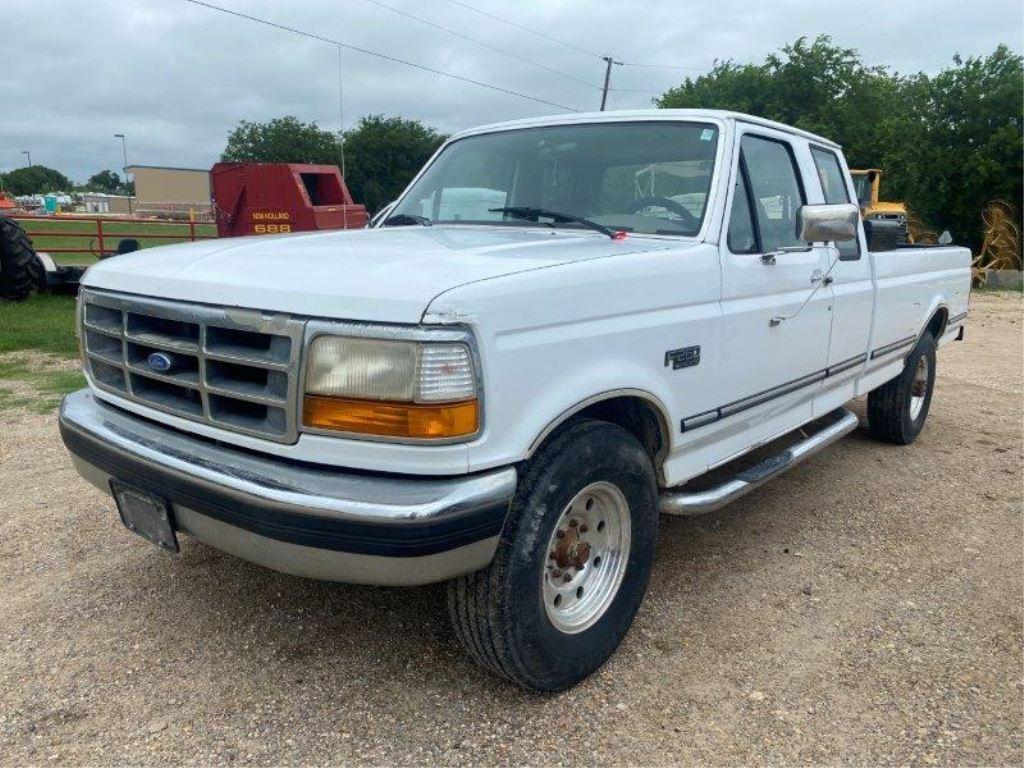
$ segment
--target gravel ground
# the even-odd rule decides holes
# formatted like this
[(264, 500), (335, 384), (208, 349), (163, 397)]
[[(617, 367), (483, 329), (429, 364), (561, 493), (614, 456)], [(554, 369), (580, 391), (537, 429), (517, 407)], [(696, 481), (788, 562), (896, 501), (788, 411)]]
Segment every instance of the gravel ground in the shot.
[(966, 340), (940, 352), (938, 384), (927, 429), (910, 449), (876, 444), (862, 431), (726, 510), (700, 519), (665, 519), (648, 598), (622, 648), (598, 674), (566, 694), (531, 696), (473, 667), (455, 647), (438, 588), (390, 590), (310, 582), (266, 571), (186, 540), (180, 557), (168, 556), (124, 531), (109, 500), (77, 478), (59, 441), (53, 416), (0, 412), (0, 764), (62, 764), (567, 763), (819, 763), (1020, 765), (1022, 761), (1022, 308), (1019, 294), (974, 296)]

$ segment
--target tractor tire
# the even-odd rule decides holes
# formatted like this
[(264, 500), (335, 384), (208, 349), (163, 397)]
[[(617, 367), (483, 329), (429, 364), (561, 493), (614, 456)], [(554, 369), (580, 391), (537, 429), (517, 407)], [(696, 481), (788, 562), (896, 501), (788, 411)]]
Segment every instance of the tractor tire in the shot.
[(35, 252), (30, 239), (21, 226), (11, 219), (0, 217), (0, 300), (20, 301), (45, 288), (46, 276), (42, 263)]

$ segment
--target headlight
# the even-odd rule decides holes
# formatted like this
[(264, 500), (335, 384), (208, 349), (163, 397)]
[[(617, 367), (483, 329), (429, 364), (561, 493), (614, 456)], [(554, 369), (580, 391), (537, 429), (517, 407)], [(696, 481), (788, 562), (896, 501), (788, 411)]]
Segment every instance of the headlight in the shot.
[(303, 423), (312, 428), (390, 437), (428, 439), (463, 437), (476, 433), (479, 427), (479, 410), (475, 371), (469, 347), (464, 343), (399, 341), (323, 335), (315, 338), (309, 349), (306, 367)]

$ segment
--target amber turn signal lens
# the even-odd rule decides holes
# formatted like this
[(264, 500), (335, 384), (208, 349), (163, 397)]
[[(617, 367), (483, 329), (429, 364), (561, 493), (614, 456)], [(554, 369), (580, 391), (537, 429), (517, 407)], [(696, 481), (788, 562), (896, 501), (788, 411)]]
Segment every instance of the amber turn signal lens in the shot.
[(453, 403), (428, 405), (409, 403), (382, 402), (315, 395), (305, 395), (303, 407), (303, 421), (306, 426), (320, 429), (389, 437), (435, 439), (472, 435), (478, 430), (479, 422), (478, 403), (476, 399)]

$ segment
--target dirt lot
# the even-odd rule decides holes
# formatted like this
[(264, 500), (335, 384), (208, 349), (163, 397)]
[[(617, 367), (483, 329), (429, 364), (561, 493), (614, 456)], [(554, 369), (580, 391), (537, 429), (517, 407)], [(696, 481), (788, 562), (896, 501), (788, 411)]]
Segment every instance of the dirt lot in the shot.
[(701, 519), (665, 519), (648, 599), (623, 647), (603, 670), (571, 692), (549, 698), (529, 695), (473, 667), (453, 645), (439, 589), (389, 590), (308, 582), (263, 570), (186, 540), (178, 558), (166, 555), (123, 530), (110, 501), (76, 477), (60, 444), (53, 417), (15, 410), (0, 414), (0, 764), (89, 764), (540, 763), (817, 763), (1021, 765), (1022, 759), (1022, 311), (1019, 293), (974, 296), (967, 341), (943, 349), (929, 425), (914, 447), (899, 448), (873, 443), (862, 431), (729, 509)]

